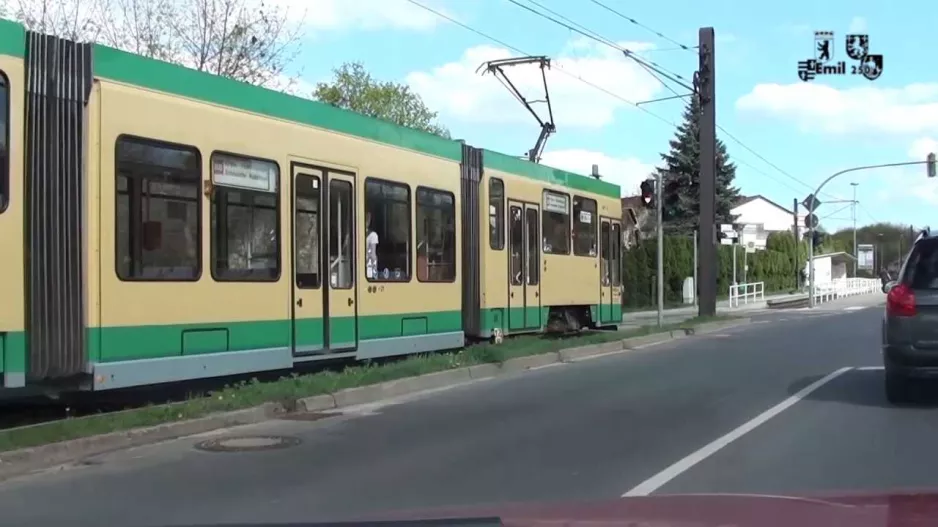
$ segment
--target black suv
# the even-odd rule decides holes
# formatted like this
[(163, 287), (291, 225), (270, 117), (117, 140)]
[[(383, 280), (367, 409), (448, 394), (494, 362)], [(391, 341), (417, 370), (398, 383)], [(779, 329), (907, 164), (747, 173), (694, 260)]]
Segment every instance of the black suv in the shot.
[(923, 231), (916, 240), (895, 280), (889, 282), (882, 287), (887, 294), (886, 306), (882, 329), (882, 345), (887, 399), (892, 403), (908, 402), (909, 396), (909, 379), (919, 379), (938, 378), (938, 237), (932, 237), (928, 231)]

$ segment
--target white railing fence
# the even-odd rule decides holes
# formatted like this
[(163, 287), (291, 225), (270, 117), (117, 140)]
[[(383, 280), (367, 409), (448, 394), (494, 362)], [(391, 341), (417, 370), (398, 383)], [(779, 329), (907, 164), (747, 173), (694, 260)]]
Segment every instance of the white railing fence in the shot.
[(764, 293), (764, 282), (757, 282), (753, 283), (731, 284), (729, 290), (729, 308), (739, 307), (740, 303), (744, 305), (754, 303), (765, 302)]
[(826, 302), (835, 299), (864, 294), (869, 294), (881, 291), (881, 280), (872, 278), (839, 278), (829, 282), (821, 283), (815, 285), (815, 299), (817, 303)]
[(845, 278), (835, 281), (839, 296), (849, 296), (873, 293), (882, 290), (881, 280), (872, 278)]

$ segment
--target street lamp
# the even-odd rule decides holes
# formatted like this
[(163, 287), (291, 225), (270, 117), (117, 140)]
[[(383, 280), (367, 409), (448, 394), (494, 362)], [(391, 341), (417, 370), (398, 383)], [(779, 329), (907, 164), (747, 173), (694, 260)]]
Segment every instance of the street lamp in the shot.
[(853, 227), (853, 245), (854, 253), (853, 276), (856, 277), (857, 273), (858, 258), (857, 239), (856, 214), (856, 208), (857, 204), (856, 195), (858, 183), (854, 182), (849, 183), (853, 189), (853, 197), (851, 205), (851, 211)]
[[(848, 173), (868, 170), (876, 168), (883, 168), (924, 164), (926, 165), (927, 177), (936, 177), (938, 174), (938, 160), (934, 153), (929, 153), (924, 161), (902, 162), (860, 166), (849, 168), (835, 173), (828, 177), (819, 185), (815, 191), (806, 198), (805, 203), (808, 209), (808, 217), (813, 217), (815, 211), (819, 203), (816, 197), (821, 192), (825, 185), (833, 179), (841, 175)], [(815, 305), (815, 288), (813, 256), (813, 247), (809, 244), (808, 264), (809, 270), (809, 307), (813, 308)], [(815, 230), (816, 225), (812, 225), (809, 229), (809, 233)]]

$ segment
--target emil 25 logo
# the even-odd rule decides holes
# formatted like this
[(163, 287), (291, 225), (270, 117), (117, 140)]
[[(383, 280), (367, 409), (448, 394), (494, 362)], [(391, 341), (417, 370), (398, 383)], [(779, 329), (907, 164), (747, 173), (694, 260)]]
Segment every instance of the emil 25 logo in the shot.
[(807, 82), (812, 80), (819, 75), (861, 75), (871, 81), (880, 77), (883, 69), (883, 55), (869, 53), (869, 35), (854, 34), (846, 35), (844, 42), (847, 57), (857, 63), (848, 65), (846, 61), (834, 61), (835, 49), (834, 31), (816, 31), (814, 46), (815, 58), (798, 62), (798, 75), (801, 80)]

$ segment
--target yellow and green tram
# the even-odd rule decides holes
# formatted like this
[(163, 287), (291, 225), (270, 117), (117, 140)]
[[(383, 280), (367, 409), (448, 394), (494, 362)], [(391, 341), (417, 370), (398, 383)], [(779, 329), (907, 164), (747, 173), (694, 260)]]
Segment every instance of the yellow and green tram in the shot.
[(609, 182), (561, 171), (314, 102), (97, 45), (78, 43), (31, 32), (12, 22), (0, 21), (0, 234), (6, 247), (0, 262), (4, 298), (0, 305), (0, 364), (4, 390), (52, 385), (102, 390), (291, 368), (303, 362), (327, 358), (366, 359), (463, 347), (467, 339), (620, 323), (620, 189)]

